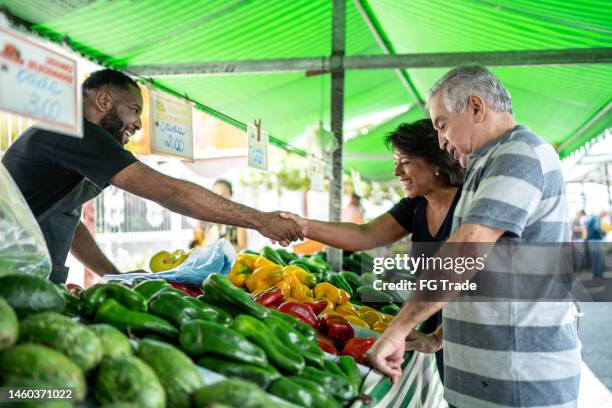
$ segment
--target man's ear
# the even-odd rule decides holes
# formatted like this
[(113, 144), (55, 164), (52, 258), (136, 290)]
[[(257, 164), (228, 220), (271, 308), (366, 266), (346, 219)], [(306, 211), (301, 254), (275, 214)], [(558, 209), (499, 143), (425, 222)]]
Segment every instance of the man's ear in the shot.
[(103, 112), (109, 112), (113, 105), (113, 100), (110, 94), (107, 90), (102, 89), (97, 92), (95, 96), (95, 104), (98, 109)]
[(479, 123), (484, 121), (484, 117), (486, 109), (486, 105), (484, 101), (481, 97), (476, 95), (473, 95), (468, 97), (468, 107), (470, 115), (474, 118), (474, 122)]

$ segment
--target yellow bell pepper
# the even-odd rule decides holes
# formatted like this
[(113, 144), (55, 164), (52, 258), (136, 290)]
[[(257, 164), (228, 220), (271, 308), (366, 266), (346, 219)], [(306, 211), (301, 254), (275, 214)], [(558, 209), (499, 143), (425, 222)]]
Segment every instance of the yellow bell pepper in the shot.
[(368, 311), (371, 311), (379, 313), (376, 309), (370, 307), (368, 306), (362, 305), (358, 307), (358, 310), (361, 315), (362, 314)]
[(340, 294), (338, 302), (335, 304), (339, 305), (348, 304), (351, 297), (350, 297), (349, 293), (342, 289), (338, 289)]
[(285, 299), (285, 301), (289, 301), (286, 299), (289, 299), (291, 295), (291, 291), (292, 287), (291, 288), (291, 283), (285, 279), (275, 283), (274, 286), (282, 290), (283, 296)]
[(285, 276), (282, 270), (282, 268), (276, 265), (268, 265), (257, 268), (246, 280), (245, 284), (248, 290), (251, 292), (258, 290), (266, 289), (272, 286), (279, 281), (283, 280)]
[(345, 319), (351, 323), (357, 326), (365, 328), (370, 329), (370, 327), (366, 322), (362, 320), (358, 317), (350, 315), (346, 316), (344, 316)]
[(314, 289), (314, 294), (316, 299), (327, 299), (335, 305), (340, 305), (348, 303), (350, 299), (350, 295), (345, 291), (336, 287), (328, 282), (323, 282), (316, 285)]
[(386, 323), (390, 323), (395, 317), (395, 316), (383, 313), (380, 314), (383, 316), (383, 321)]
[(313, 275), (306, 271), (302, 268), (296, 265), (289, 265), (283, 268), (285, 274), (295, 276), (301, 284), (308, 286), (308, 288), (313, 288), (316, 284), (316, 279)]
[(309, 287), (303, 284), (299, 283), (293, 286), (291, 292), (291, 297), (296, 300), (300, 302), (311, 302), (315, 299), (312, 298), (312, 290), (308, 288)]
[(375, 331), (379, 333), (382, 333), (387, 329), (388, 325), (389, 324), (382, 321), (378, 321), (380, 322), (375, 323), (373, 327), (371, 328)]
[(341, 315), (345, 317), (350, 316), (359, 317), (359, 313), (351, 306), (350, 301), (349, 303), (343, 304), (336, 307), (335, 310), (337, 312)]
[(244, 286), (245, 282), (248, 277), (252, 272), (252, 270), (248, 268), (246, 264), (236, 261), (233, 266), (229, 274), (228, 275), (228, 279), (236, 286), (240, 288)]
[(245, 265), (252, 271), (256, 270), (255, 264), (258, 259), (262, 257), (261, 256), (253, 254), (243, 253), (237, 255), (236, 260), (237, 263), (240, 263)]
[(280, 266), (263, 257), (259, 256), (258, 257), (254, 263), (253, 270), (260, 268), (260, 267), (269, 265)]
[(328, 282), (323, 282), (316, 285), (314, 289), (314, 294), (316, 299), (325, 299), (329, 300), (332, 304), (336, 305), (340, 298), (340, 290)]
[(360, 314), (360, 316), (359, 317), (370, 325), (370, 327), (374, 327), (375, 324), (379, 322), (383, 322), (383, 318), (381, 314), (379, 312), (373, 311), (367, 311), (367, 312)]

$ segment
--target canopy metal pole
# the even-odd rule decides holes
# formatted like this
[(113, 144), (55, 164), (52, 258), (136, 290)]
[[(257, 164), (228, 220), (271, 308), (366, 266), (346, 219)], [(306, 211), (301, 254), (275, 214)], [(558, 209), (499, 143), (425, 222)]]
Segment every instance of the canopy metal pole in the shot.
[(608, 211), (611, 215), (612, 217), (612, 194), (610, 190), (611, 185), (610, 184), (610, 177), (608, 169), (609, 162), (606, 162), (602, 165), (604, 165), (604, 172), (606, 180), (607, 193), (608, 197)]
[[(385, 54), (394, 55), (395, 53), (391, 43), (384, 34), (384, 31), (377, 26), (375, 19), (364, 0), (354, 0), (354, 2), (363, 19), (379, 45)], [(417, 88), (407, 73), (404, 69), (396, 69), (395, 72), (404, 86), (423, 112), (427, 111), (425, 104)]]
[[(385, 55), (358, 55), (342, 57), (344, 70), (403, 69), (454, 67), (466, 63), (478, 63), (489, 66), (529, 66), (533, 65), (550, 66), (573, 64), (612, 64), (612, 48), (582, 48), (580, 49), (500, 51), (485, 52), (422, 53)], [(142, 76), (185, 76), (194, 75), (264, 73), (287, 72), (308, 72), (327, 73), (331, 71), (333, 56), (258, 60), (232, 60), (201, 62), (180, 64), (165, 64), (130, 66), (125, 67), (126, 71)]]
[[(344, 99), (344, 76), (343, 61), (345, 53), (345, 0), (333, 0), (332, 47), (331, 66), (332, 70), (331, 93), (331, 127), (336, 143), (336, 147), (332, 154), (332, 177), (330, 181), (329, 198), (329, 221), (340, 222), (343, 184), (343, 121)], [(342, 250), (327, 246), (327, 259), (333, 269), (338, 271), (342, 269)]]

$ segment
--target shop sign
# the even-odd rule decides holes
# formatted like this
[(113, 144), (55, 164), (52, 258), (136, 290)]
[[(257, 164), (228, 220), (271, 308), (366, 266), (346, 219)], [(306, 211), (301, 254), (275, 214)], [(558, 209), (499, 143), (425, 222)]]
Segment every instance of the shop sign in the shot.
[(248, 166), (259, 169), (264, 171), (268, 171), (269, 155), (269, 135), (267, 131), (261, 129), (260, 122), (255, 123), (257, 124), (247, 124), (248, 154)]
[(78, 81), (76, 60), (51, 49), (33, 39), (6, 27), (0, 27), (0, 109), (14, 114), (28, 117), (38, 121), (35, 126), (82, 138), (82, 107)]
[(170, 155), (192, 160), (194, 159), (193, 147), (194, 143), (192, 119), (193, 109), (189, 103), (171, 95), (152, 89), (150, 89), (150, 107), (151, 111), (150, 120), (151, 152), (157, 154)]

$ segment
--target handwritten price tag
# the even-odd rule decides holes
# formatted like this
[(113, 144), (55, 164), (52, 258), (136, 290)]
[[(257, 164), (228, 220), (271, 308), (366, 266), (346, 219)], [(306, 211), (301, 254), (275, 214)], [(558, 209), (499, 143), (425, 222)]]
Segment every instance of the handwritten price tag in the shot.
[(150, 90), (150, 95), (151, 117), (150, 123), (151, 129), (151, 152), (176, 156), (194, 160), (193, 147), (192, 107), (188, 103), (170, 95), (154, 90)]
[(258, 139), (258, 130), (253, 124), (247, 124), (248, 152), (248, 165), (255, 168), (265, 171), (268, 171), (268, 157), (269, 135), (267, 131), (263, 130), (260, 131), (259, 140)]
[(0, 109), (16, 114), (33, 118), (38, 121), (37, 126), (78, 137), (82, 137), (82, 109), (77, 80), (77, 64), (76, 60), (52, 50), (34, 40), (8, 28), (0, 28)]
[(310, 189), (313, 191), (324, 191), (324, 181), (325, 163), (320, 159), (309, 155), (308, 161), (309, 165), (308, 170), (310, 181)]

